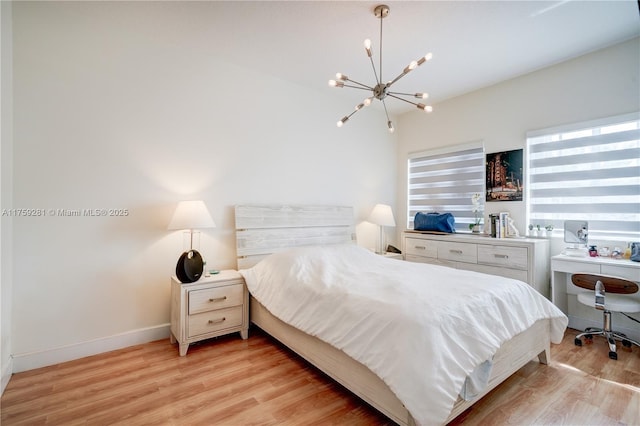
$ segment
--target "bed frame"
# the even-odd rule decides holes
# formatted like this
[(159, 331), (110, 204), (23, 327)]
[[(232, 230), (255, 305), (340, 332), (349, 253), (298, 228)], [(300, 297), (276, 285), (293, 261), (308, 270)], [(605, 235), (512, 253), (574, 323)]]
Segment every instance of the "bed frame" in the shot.
[[(266, 205), (240, 205), (235, 207), (238, 269), (249, 268), (269, 254), (294, 247), (355, 242), (353, 211), (351, 207), (333, 206)], [(252, 297), (250, 303), (250, 318), (251, 322), (278, 340), (395, 422), (401, 425), (415, 425), (413, 419), (402, 403), (382, 380), (365, 366), (334, 347), (283, 322), (272, 315), (268, 310)], [(540, 320), (531, 327), (503, 344), (496, 353), (489, 383), (484, 392), (470, 402), (458, 399), (447, 420), (449, 422), (530, 361), (537, 357), (540, 363), (547, 364), (550, 360), (550, 320)]]

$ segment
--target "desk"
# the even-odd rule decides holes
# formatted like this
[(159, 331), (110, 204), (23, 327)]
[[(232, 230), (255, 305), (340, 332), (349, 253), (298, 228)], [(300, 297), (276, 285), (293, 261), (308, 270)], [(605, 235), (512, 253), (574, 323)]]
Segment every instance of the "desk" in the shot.
[[(569, 317), (569, 327), (579, 330), (589, 327), (602, 327), (602, 312), (580, 304), (576, 299), (576, 294), (584, 289), (577, 288), (570, 280), (572, 273), (589, 273), (616, 276), (640, 283), (640, 263), (627, 260), (596, 257), (577, 257), (562, 255), (556, 255), (551, 258), (551, 301)], [(614, 319), (613, 328), (627, 334), (636, 340), (640, 338), (640, 326), (632, 321), (617, 313)], [(633, 297), (640, 300), (640, 293), (636, 293)], [(640, 314), (632, 314), (635, 318), (640, 319)]]

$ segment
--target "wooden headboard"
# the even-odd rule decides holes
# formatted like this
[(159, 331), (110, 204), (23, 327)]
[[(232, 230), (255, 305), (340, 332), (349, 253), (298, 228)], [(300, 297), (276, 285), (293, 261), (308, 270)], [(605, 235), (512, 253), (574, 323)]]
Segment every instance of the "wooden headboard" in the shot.
[(351, 243), (355, 242), (353, 208), (342, 206), (296, 205), (236, 205), (235, 210), (237, 261), (237, 269), (245, 269), (254, 265), (269, 254), (295, 247), (319, 245)]

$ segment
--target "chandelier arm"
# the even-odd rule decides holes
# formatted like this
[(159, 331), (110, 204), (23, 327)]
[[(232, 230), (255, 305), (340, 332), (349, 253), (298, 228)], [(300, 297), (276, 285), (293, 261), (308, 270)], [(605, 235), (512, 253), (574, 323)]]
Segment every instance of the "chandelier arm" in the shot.
[(395, 95), (396, 94), (390, 93), (388, 91), (387, 96), (392, 97), (399, 100), (409, 103), (415, 106), (418, 106), (418, 103), (413, 102), (400, 97)]
[[(351, 79), (348, 79), (349, 82), (354, 83), (360, 86), (369, 90), (373, 90), (373, 87), (371, 87), (367, 85), (356, 81)], [(353, 86), (345, 85), (345, 87), (355, 87), (357, 86)]]
[(389, 116), (387, 109), (386, 104), (384, 99), (382, 99), (382, 103), (384, 108), (387, 120), (388, 121), (390, 121)]
[(375, 67), (372, 57), (369, 57), (370, 61), (373, 71), (375, 79), (377, 84), (380, 84), (381, 80), (378, 77)]
[(387, 87), (389, 87), (403, 77), (407, 74), (408, 74), (408, 72), (403, 70), (404, 71), (393, 80), (389, 83), (388, 82)]
[(388, 90), (387, 94), (400, 95), (414, 97), (417, 95), (415, 94), (399, 92), (389, 92)]
[(382, 57), (383, 59), (382, 50), (382, 38), (383, 22), (384, 14), (381, 10), (380, 15), (380, 32), (379, 53), (379, 62), (380, 78), (378, 82), (379, 85), (382, 81), (383, 76)]
[(373, 89), (369, 87), (362, 87), (349, 85), (345, 85), (342, 87), (347, 87), (361, 90), (372, 91)]
[(395, 129), (394, 128), (391, 120), (390, 120), (386, 105), (385, 101), (384, 99), (380, 100), (382, 101), (384, 108), (387, 120), (387, 124), (388, 130), (392, 133), (393, 133)]

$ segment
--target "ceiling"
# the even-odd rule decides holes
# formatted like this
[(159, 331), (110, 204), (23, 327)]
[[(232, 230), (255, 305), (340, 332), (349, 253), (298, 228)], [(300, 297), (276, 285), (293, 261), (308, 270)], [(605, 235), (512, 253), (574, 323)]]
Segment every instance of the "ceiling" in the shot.
[[(565, 0), (559, 1), (419, 1), (384, 2), (390, 7), (390, 12), (383, 22), (383, 82), (393, 79), (413, 60), (432, 51), (433, 59), (416, 69), (394, 85), (396, 91), (418, 92), (423, 91), (430, 93), (429, 103), (434, 103), (515, 77), (603, 48), (640, 35), (640, 20), (637, 0), (591, 1)], [(345, 99), (345, 110), (335, 112), (340, 117), (367, 96), (367, 92), (348, 88), (330, 88), (327, 83), (339, 71), (367, 85), (374, 85), (374, 75), (363, 46), (364, 39), (371, 38), (375, 65), (379, 67), (379, 42), (380, 20), (374, 16), (373, 9), (381, 2), (361, 1), (264, 1), (260, 2), (215, 2), (215, 32), (220, 39), (216, 50), (230, 61), (318, 90), (331, 90)], [(391, 113), (402, 113), (415, 107), (393, 99), (386, 100)]]

